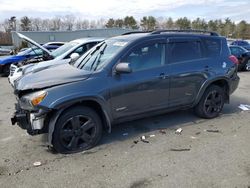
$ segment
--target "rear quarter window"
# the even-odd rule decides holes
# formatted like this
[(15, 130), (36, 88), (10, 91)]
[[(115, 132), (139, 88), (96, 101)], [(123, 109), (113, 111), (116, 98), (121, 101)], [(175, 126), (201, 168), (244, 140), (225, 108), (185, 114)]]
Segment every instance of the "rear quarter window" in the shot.
[(205, 56), (208, 57), (213, 57), (220, 56), (221, 52), (221, 48), (222, 44), (220, 43), (222, 43), (221, 39), (209, 38), (205, 38), (207, 39), (203, 39), (204, 46), (205, 50)]

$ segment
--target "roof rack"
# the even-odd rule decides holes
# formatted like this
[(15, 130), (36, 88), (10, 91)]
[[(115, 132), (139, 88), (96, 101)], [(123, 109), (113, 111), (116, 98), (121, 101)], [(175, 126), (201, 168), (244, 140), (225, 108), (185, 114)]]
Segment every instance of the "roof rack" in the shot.
[(212, 36), (219, 36), (219, 34), (215, 32), (203, 30), (195, 30), (190, 29), (186, 30), (157, 30), (150, 33), (153, 34), (160, 34), (166, 32), (175, 32), (190, 33), (195, 33), (210, 34)]
[(130, 31), (132, 32), (128, 32), (121, 34), (124, 35), (136, 34), (143, 33), (151, 33), (153, 31)]

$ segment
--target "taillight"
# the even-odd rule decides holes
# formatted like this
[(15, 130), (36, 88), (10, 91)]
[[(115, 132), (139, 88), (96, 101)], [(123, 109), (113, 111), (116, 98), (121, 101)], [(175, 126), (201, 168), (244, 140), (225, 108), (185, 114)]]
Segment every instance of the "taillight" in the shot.
[(239, 64), (239, 62), (237, 58), (238, 57), (233, 56), (235, 55), (230, 55), (229, 58), (234, 64)]

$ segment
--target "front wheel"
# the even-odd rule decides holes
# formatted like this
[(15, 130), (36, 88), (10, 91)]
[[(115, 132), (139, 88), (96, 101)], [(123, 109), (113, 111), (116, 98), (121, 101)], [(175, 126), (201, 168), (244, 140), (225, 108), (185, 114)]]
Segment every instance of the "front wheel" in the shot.
[(225, 94), (222, 88), (216, 85), (210, 85), (212, 86), (208, 87), (201, 98), (199, 103), (195, 106), (194, 111), (197, 116), (204, 118), (209, 119), (217, 117), (221, 112), (223, 108), (225, 99)]
[(78, 152), (89, 149), (95, 146), (101, 138), (102, 134), (102, 124), (99, 115), (93, 110), (91, 108), (78, 106), (65, 111), (59, 118), (55, 125), (55, 129), (53, 133), (52, 143), (54, 148), (57, 152), (66, 154)]

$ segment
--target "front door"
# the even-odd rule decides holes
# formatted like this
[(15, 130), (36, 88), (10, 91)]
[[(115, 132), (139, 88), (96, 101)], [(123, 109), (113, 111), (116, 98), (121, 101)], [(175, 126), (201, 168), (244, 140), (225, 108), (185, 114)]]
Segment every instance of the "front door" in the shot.
[(169, 85), (168, 68), (165, 62), (165, 43), (161, 41), (156, 41), (146, 42), (140, 45), (134, 47), (126, 56), (119, 61), (122, 62), (129, 62), (133, 72), (126, 74), (117, 74), (113, 75), (112, 80), (111, 98), (112, 112), (115, 119), (117, 119), (128, 116), (140, 114), (145, 112), (162, 108), (168, 106), (169, 89)]

